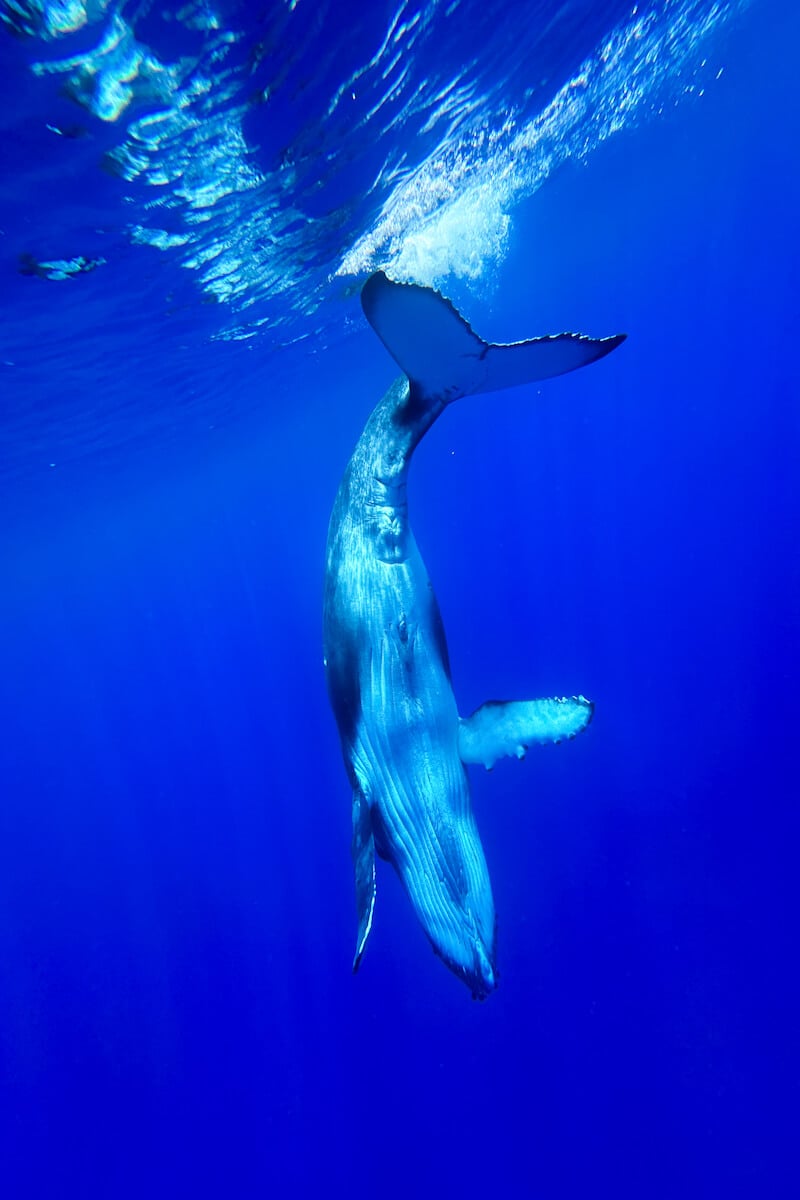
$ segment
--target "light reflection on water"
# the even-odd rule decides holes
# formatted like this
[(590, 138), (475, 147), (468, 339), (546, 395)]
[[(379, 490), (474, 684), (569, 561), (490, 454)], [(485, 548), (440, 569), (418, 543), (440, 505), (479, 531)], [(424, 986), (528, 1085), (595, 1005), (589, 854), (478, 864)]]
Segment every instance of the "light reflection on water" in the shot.
[[(60, 457), (81, 455), (169, 431), (177, 415), (193, 413), (200, 428), (230, 368), (239, 381), (252, 361), (211, 351), (213, 344), (257, 350), (261, 363), (296, 350), (317, 351), (351, 332), (358, 315), (352, 298), (365, 274), (376, 268), (463, 295), (485, 291), (508, 248), (516, 204), (536, 191), (561, 162), (586, 160), (597, 146), (622, 129), (659, 117), (712, 85), (724, 65), (714, 36), (749, 0), (661, 0), (645, 5), (597, 2), (514, 4), (476, 0), (375, 5), (355, 25), (338, 2), (272, 4), (261, 14), (248, 4), (110, 4), (105, 0), (0, 0), (0, 55), (18, 95), (1, 117), (15, 149), (13, 207), (0, 215), (10, 282), (5, 295), (0, 381), (4, 394), (2, 476), (49, 458), (55, 427)], [(146, 403), (126, 422), (132, 386)]]

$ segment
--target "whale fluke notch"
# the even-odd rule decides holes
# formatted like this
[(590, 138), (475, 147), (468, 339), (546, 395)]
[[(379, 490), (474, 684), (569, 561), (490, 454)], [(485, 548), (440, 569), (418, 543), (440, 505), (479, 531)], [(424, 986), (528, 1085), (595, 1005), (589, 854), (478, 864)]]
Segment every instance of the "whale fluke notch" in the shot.
[(549, 698), (526, 701), (488, 701), (467, 718), (460, 720), (458, 748), (461, 760), (466, 764), (481, 764), (490, 770), (498, 759), (508, 756), (523, 758), (530, 745), (556, 743), (573, 738), (587, 727), (593, 716), (594, 704), (582, 696), (573, 697)]
[(462, 396), (506, 389), (564, 374), (604, 357), (625, 340), (625, 333), (598, 339), (575, 333), (562, 333), (509, 344), (488, 344), (476, 334), (450, 301), (431, 288), (391, 281), (381, 270), (366, 280), (361, 295), (362, 307), (368, 321), (402, 370), (423, 394), (449, 402)]

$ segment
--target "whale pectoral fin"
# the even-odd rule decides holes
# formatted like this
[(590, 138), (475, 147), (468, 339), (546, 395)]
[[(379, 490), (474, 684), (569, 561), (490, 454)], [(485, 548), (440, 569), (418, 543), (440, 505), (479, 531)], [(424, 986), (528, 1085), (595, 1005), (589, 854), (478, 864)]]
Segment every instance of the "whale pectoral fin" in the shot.
[(566, 698), (548, 698), (529, 701), (488, 701), (467, 718), (459, 721), (459, 756), (464, 763), (482, 764), (489, 770), (500, 757), (513, 756), (522, 759), (531, 744), (558, 743), (566, 738), (571, 739), (587, 727), (592, 718), (594, 705), (582, 696)]
[(369, 806), (361, 791), (354, 792), (352, 816), (353, 828), (351, 851), (354, 865), (358, 922), (357, 946), (353, 964), (353, 973), (358, 970), (372, 925), (376, 891), (375, 846)]

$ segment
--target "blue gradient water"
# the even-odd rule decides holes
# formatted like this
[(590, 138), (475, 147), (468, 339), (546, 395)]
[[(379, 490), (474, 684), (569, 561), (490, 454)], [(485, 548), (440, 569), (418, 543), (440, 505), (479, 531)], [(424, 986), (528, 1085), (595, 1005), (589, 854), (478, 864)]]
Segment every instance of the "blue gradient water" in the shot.
[[(319, 1195), (682, 1196), (791, 1194), (798, 1091), (796, 927), (798, 605), (798, 306), (797, 13), (771, 0), (742, 5), (501, 5), (307, 6), (187, 6), (179, 22), (170, 6), (46, 6), (5, 2), (0, 43), (3, 98), (0, 191), (0, 1154), (4, 1197)], [(393, 874), (381, 870), (374, 933), (358, 978), (348, 973), (356, 928), (349, 853), (349, 796), (321, 671), (321, 571), (328, 516), (342, 470), (367, 413), (395, 372), (359, 313), (357, 287), (373, 266), (438, 284), (484, 336), (502, 341), (567, 328), (630, 336), (606, 363), (530, 389), (461, 401), (430, 432), (416, 459), (410, 492), (415, 530), (440, 600), (462, 712), (489, 698), (583, 692), (597, 703), (594, 724), (578, 741), (472, 774), (474, 799), (499, 911), (500, 990), (481, 1005), (434, 959)], [(130, 103), (104, 109), (77, 67), (43, 72), (41, 62), (88, 61), (118, 19), (143, 48)], [(155, 118), (170, 134), (151, 146), (145, 174), (120, 170)], [(82, 10), (92, 19), (74, 32), (46, 38), (44, 17)], [(347, 87), (378, 111), (363, 124), (341, 111)], [(44, 263), (106, 260), (58, 280)], [(132, 73), (128, 58), (107, 76), (107, 96)]]

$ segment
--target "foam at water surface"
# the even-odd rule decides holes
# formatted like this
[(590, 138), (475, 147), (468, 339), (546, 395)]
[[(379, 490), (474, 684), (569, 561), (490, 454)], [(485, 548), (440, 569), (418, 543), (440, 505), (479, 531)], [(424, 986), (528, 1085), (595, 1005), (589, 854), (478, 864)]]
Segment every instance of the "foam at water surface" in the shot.
[(569, 159), (581, 160), (614, 134), (702, 90), (709, 77), (706, 59), (697, 60), (704, 39), (736, 10), (744, 8), (748, 0), (735, 0), (731, 3), (669, 3), (641, 14), (635, 5), (629, 20), (613, 32), (539, 113), (529, 119), (507, 113), (501, 122), (485, 118), (425, 161), (408, 181), (398, 186), (386, 202), (378, 221), (343, 256), (337, 273), (355, 276), (381, 267), (396, 278), (435, 285), (452, 276), (476, 280), (505, 253), (514, 204), (534, 193), (557, 166)]

